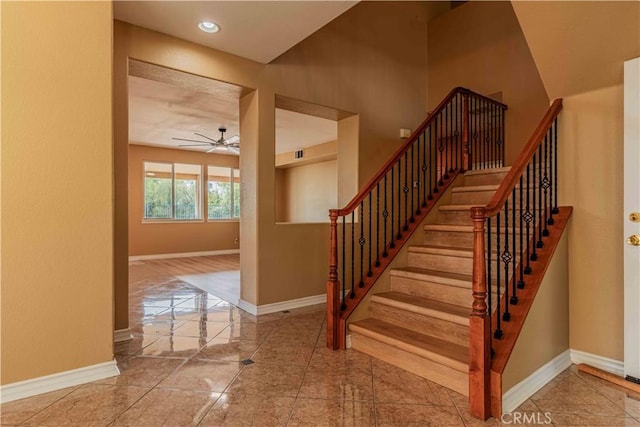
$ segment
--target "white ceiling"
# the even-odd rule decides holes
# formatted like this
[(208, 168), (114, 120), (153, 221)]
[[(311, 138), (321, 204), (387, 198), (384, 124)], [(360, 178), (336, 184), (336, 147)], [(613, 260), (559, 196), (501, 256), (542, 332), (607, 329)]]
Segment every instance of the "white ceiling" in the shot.
[[(355, 5), (357, 1), (336, 0), (332, 1), (145, 1), (121, 1), (114, 1), (114, 17), (120, 20), (263, 63), (268, 63)], [(218, 33), (208, 34), (199, 30), (196, 25), (203, 20), (209, 20), (217, 23), (222, 28)]]
[[(211, 146), (193, 147), (178, 147), (189, 142), (173, 141), (172, 137), (201, 140), (194, 132), (201, 133), (216, 140), (219, 136), (218, 128), (222, 126), (227, 128), (226, 138), (239, 134), (239, 107), (238, 100), (214, 95), (174, 85), (129, 75), (129, 137), (130, 143), (170, 148), (179, 148), (204, 152)], [(330, 120), (276, 108), (276, 154), (295, 150), (319, 144), (337, 139), (337, 122)], [(221, 154), (233, 154), (225, 151), (216, 151)]]

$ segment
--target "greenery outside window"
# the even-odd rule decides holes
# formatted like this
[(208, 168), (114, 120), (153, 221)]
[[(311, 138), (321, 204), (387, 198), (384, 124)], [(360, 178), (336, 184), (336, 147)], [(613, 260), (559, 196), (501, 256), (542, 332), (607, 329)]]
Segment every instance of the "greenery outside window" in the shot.
[(207, 180), (208, 198), (208, 219), (234, 219), (240, 217), (240, 175), (238, 169), (212, 166), (208, 166), (207, 170), (208, 174)]
[(202, 169), (200, 165), (173, 163), (144, 162), (144, 219), (187, 220), (195, 220), (202, 219), (201, 198), (201, 181)]

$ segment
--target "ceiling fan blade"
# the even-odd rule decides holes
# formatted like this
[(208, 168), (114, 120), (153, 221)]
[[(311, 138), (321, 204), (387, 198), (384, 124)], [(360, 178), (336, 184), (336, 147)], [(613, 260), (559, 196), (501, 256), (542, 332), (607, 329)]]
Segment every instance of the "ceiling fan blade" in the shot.
[(209, 142), (205, 141), (200, 141), (191, 139), (179, 138), (174, 137), (171, 139), (181, 141), (193, 142), (196, 142), (202, 144), (210, 144)]
[(205, 135), (200, 133), (194, 132), (194, 134), (200, 136), (213, 142), (217, 143), (220, 141), (211, 138)]
[(180, 144), (177, 146), (184, 147), (206, 147), (211, 146), (207, 143), (205, 144)]
[(209, 149), (204, 153), (211, 153), (217, 150), (218, 147), (217, 146), (213, 146), (213, 147)]
[(227, 149), (232, 153), (239, 155), (240, 153), (239, 147), (232, 146), (228, 146)]
[(229, 138), (224, 141), (225, 144), (228, 145), (238, 142), (239, 142), (240, 138), (238, 135), (236, 135)]

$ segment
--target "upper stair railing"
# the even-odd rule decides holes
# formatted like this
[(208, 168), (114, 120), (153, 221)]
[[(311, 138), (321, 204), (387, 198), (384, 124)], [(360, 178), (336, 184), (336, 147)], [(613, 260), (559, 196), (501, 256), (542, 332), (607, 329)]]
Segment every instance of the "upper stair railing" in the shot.
[(459, 173), (466, 170), (499, 167), (504, 163), (504, 117), (506, 105), (463, 88), (456, 88), (438, 105), (369, 182), (344, 208), (330, 210), (330, 240), (329, 279), (327, 285), (327, 346), (333, 349), (346, 348), (346, 320), (367, 293), (447, 187)]
[[(549, 236), (549, 226), (554, 225), (554, 217), (559, 213), (558, 202), (558, 116), (562, 108), (562, 99), (553, 102), (515, 163), (487, 206), (472, 208), (471, 215), (474, 226), (473, 297), (472, 314), (470, 318), (470, 340), (469, 397), (471, 414), (476, 418), (487, 419), (491, 414), (491, 383), (492, 355), (498, 355), (505, 364), (518, 333), (506, 337), (503, 331), (504, 322), (510, 322), (512, 306), (516, 306), (519, 301), (518, 292), (524, 289), (538, 259), (538, 251), (546, 245), (544, 238)], [(492, 259), (497, 261), (497, 269), (492, 271)], [(506, 341), (510, 341), (510, 347), (504, 351)]]

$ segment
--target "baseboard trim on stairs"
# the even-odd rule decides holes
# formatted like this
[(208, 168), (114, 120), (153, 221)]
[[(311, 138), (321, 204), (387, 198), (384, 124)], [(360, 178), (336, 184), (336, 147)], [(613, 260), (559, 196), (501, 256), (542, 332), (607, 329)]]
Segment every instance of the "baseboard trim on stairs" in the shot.
[(97, 364), (67, 371), (0, 386), (0, 403), (4, 403), (37, 395), (44, 393), (103, 379), (119, 375), (120, 373), (115, 360)]
[(572, 363), (571, 350), (568, 349), (541, 367), (524, 380), (514, 386), (503, 394), (502, 403), (502, 410), (503, 414), (512, 412), (516, 409), (536, 392), (559, 374), (568, 368)]
[(571, 361), (575, 364), (579, 364), (583, 363), (611, 373), (624, 378), (624, 362), (585, 352), (579, 350), (571, 349)]
[(194, 252), (172, 253), (145, 255), (129, 256), (128, 258), (129, 262), (134, 261), (154, 260), (159, 259), (168, 259), (175, 258), (194, 257), (205, 256), (218, 255), (239, 254), (241, 250), (237, 249), (227, 249), (223, 250), (218, 250), (204, 251)]
[(114, 343), (117, 343), (127, 341), (133, 338), (131, 333), (131, 329), (129, 328), (124, 328), (126, 329), (122, 329), (116, 330), (114, 332)]
[(241, 299), (238, 303), (238, 307), (245, 311), (246, 311), (253, 315), (260, 315), (273, 313), (300, 308), (312, 305), (321, 304), (326, 302), (326, 294), (322, 294), (295, 299), (257, 306)]

